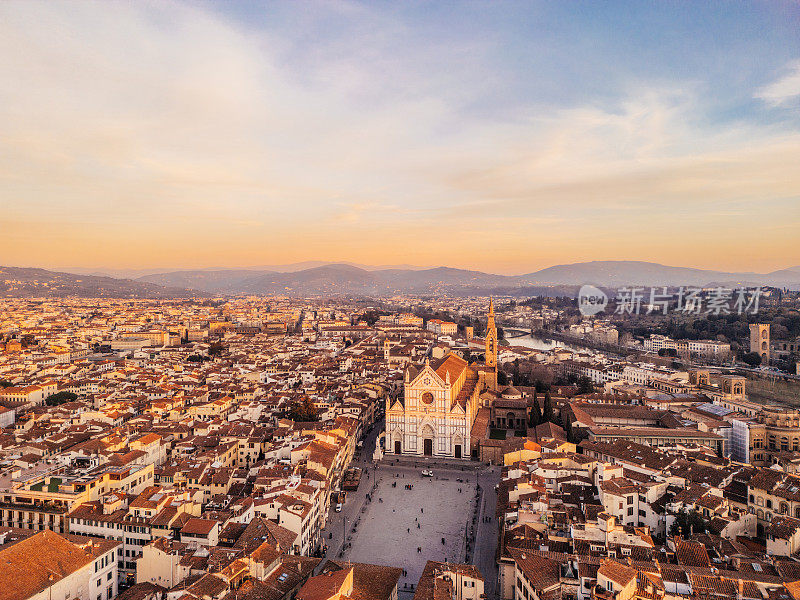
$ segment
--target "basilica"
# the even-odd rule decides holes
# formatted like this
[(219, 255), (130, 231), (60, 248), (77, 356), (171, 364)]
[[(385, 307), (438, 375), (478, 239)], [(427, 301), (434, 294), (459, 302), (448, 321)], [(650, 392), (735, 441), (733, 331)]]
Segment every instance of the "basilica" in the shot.
[(456, 354), (451, 353), (438, 360), (426, 360), (421, 364), (408, 364), (404, 374), (404, 390), (401, 398), (387, 400), (386, 417), (385, 451), (387, 455), (410, 455), (458, 458), (469, 458), (475, 449), (471, 448), (471, 431), (480, 407), (486, 406), (497, 389), (497, 330), (495, 324), (493, 302), (490, 302), (485, 343), (485, 364), (469, 363)]

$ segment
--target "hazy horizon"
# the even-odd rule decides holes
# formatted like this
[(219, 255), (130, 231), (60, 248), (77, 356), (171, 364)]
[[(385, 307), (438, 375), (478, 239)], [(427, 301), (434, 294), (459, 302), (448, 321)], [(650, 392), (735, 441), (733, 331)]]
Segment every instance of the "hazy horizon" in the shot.
[(444, 264), (436, 265), (412, 265), (408, 264), (390, 265), (373, 265), (345, 260), (333, 260), (329, 261), (317, 260), (302, 261), (295, 263), (264, 265), (241, 265), (206, 267), (154, 267), (132, 268), (107, 266), (103, 267), (22, 265), (3, 265), (26, 268), (41, 268), (51, 271), (88, 275), (97, 274), (107, 274), (113, 277), (132, 278), (154, 274), (187, 271), (198, 271), (273, 270), (279, 272), (293, 272), (325, 265), (336, 265), (341, 264), (354, 266), (371, 271), (394, 269), (415, 270), (426, 270), (440, 268), (451, 268), (499, 275), (518, 276), (536, 272), (546, 268), (600, 262), (646, 263), (668, 267), (723, 272), (765, 274), (783, 270), (800, 269), (800, 263), (784, 265), (762, 271), (749, 271), (742, 269), (731, 270), (693, 266), (654, 261), (643, 261), (634, 259), (618, 260), (594, 259), (596, 260), (553, 264), (521, 271), (488, 271), (466, 266), (457, 266)]

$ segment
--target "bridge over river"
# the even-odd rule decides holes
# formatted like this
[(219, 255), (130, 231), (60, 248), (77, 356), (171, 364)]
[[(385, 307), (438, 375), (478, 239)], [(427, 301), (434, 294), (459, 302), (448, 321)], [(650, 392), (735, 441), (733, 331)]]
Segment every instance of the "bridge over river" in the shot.
[(506, 339), (511, 339), (515, 338), (528, 336), (532, 335), (532, 329), (524, 329), (503, 327), (503, 332)]

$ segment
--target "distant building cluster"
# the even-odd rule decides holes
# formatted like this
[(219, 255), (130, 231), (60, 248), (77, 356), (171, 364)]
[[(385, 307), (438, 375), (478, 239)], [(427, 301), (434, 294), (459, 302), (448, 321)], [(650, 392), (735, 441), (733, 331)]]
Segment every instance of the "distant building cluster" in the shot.
[[(694, 359), (691, 367), (647, 355), (635, 358), (596, 349), (621, 345), (616, 327), (600, 319), (571, 325), (567, 333), (579, 343), (529, 343), (531, 325), (560, 319), (558, 309), (499, 304), (489, 298), (389, 298), (376, 305), (334, 299), (248, 298), (207, 300), (4, 299), (0, 325), (0, 587), (11, 600), (277, 600), (416, 599), (650, 600), (671, 599), (800, 600), (800, 455), (800, 409), (758, 404), (749, 396), (745, 375), (715, 365), (731, 348), (713, 340), (675, 340), (654, 334), (643, 341), (646, 352), (673, 349)], [(469, 478), (468, 467), (496, 478), (490, 486), (476, 486), (475, 506), (489, 511), (486, 525), (465, 514), (463, 562), (439, 560), (418, 548), (420, 570), (411, 581), (401, 564), (349, 562), (346, 551), (358, 525), (336, 515), (380, 465), (399, 461), (421, 468), (445, 465)], [(768, 327), (753, 327), (752, 351), (772, 352)], [(476, 543), (489, 543), (490, 570), (470, 564)], [(453, 320), (419, 317), (434, 310)]]

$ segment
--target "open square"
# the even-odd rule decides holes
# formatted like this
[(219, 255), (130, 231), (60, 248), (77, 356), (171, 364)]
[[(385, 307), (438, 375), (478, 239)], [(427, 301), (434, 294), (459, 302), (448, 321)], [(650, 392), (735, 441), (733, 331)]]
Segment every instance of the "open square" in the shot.
[[(405, 569), (408, 574), (400, 579), (399, 591), (411, 591), (403, 584), (417, 584), (427, 560), (464, 562), (466, 547), (465, 533), (475, 513), (476, 499), (476, 486), (474, 473), (434, 468), (435, 477), (422, 477), (420, 469), (400, 468), (381, 469), (379, 482), (372, 501), (366, 505), (354, 532), (348, 532), (350, 546), (343, 557), (353, 561), (395, 566)], [(404, 489), (407, 484), (414, 486), (410, 490)]]

